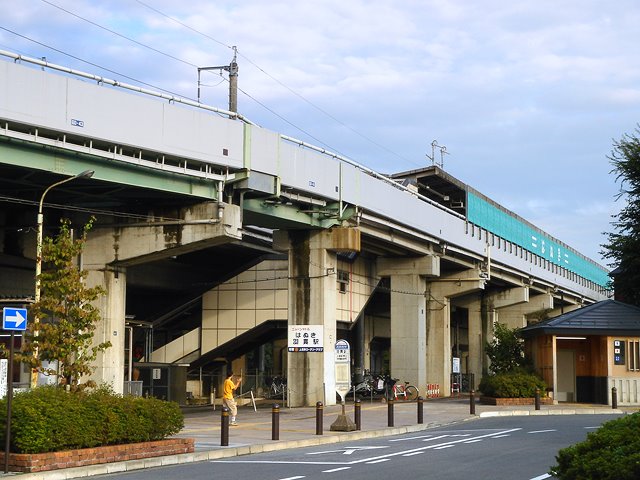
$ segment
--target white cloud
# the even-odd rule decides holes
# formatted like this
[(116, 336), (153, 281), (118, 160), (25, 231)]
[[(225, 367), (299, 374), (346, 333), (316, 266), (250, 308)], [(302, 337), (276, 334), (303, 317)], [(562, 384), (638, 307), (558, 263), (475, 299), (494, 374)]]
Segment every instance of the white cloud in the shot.
[[(226, 65), (232, 58), (231, 45), (239, 47), (240, 88), (287, 119), (285, 123), (241, 93), (240, 110), (263, 126), (304, 138), (291, 124), (299, 126), (333, 149), (351, 154), (358, 161), (386, 172), (409, 169), (429, 163), (425, 155), (433, 138), (447, 146), (446, 168), (454, 175), (510, 208), (569, 244), (579, 244), (593, 255), (609, 222), (609, 208), (615, 188), (606, 157), (614, 139), (635, 128), (640, 100), (640, 51), (637, 46), (640, 9), (634, 0), (621, 0), (610, 6), (598, 0), (524, 1), (407, 0), (400, 5), (392, 0), (315, 0), (306, 2), (238, 0), (176, 2), (172, 0), (143, 0), (151, 6), (199, 31), (201, 35), (134, 1), (50, 0), (63, 8), (166, 54), (132, 43), (43, 2), (0, 1), (4, 27), (79, 58), (194, 99), (198, 66)], [(95, 73), (97, 68), (0, 29), (0, 47)], [(217, 74), (203, 76), (203, 100), (226, 108), (228, 85)], [(271, 75), (350, 127), (394, 151), (394, 155), (357, 135), (271, 79)]]

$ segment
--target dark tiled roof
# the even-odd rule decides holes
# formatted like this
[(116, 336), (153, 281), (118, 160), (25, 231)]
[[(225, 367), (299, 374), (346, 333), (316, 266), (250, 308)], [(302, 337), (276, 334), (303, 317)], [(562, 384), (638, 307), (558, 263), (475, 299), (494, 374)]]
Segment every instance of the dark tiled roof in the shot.
[(608, 335), (614, 334), (619, 335), (640, 335), (640, 308), (614, 300), (605, 300), (524, 328), (522, 332), (523, 336), (533, 336), (543, 334), (555, 334)]

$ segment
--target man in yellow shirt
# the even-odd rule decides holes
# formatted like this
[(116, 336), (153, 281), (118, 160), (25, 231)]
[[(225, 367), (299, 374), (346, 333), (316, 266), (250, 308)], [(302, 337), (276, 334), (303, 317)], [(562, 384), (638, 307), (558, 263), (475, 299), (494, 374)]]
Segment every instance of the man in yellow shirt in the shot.
[(236, 419), (237, 413), (237, 404), (234, 398), (234, 391), (237, 389), (241, 382), (241, 377), (237, 377), (237, 381), (234, 381), (235, 377), (233, 372), (229, 372), (223, 386), (223, 405), (227, 407), (230, 411), (231, 417), (230, 425), (235, 426), (237, 425)]

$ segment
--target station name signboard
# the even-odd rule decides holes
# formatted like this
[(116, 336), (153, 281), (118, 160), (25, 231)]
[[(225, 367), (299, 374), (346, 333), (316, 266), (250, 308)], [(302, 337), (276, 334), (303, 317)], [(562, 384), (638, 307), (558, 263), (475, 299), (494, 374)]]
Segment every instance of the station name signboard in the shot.
[(324, 335), (323, 325), (288, 325), (288, 352), (324, 352), (324, 347), (323, 343)]

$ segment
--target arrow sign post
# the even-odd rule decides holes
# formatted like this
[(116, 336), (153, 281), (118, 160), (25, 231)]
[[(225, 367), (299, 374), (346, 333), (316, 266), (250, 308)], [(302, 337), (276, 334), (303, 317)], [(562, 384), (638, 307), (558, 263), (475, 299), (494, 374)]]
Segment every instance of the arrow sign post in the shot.
[(23, 308), (3, 307), (3, 329), (6, 330), (21, 331), (25, 331), (27, 326), (27, 308)]

